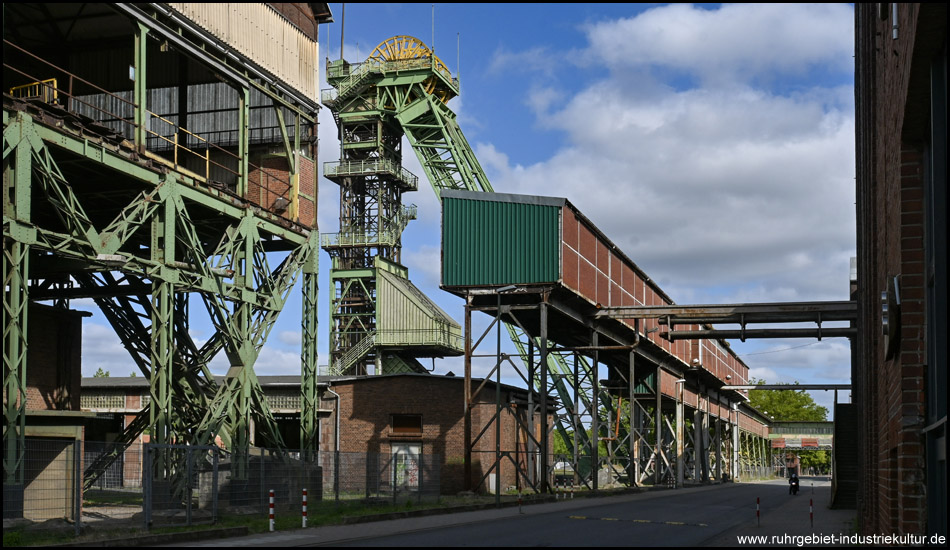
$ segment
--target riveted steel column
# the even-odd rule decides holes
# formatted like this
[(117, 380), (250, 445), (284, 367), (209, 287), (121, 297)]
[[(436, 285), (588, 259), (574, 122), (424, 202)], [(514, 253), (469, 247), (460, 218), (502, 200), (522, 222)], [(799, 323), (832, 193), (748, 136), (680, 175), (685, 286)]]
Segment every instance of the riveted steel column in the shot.
[(733, 481), (739, 481), (739, 413), (738, 409), (733, 409), (736, 417), (734, 421), (731, 420), (732, 426), (732, 477)]
[(655, 423), (654, 468), (654, 480), (656, 486), (662, 483), (662, 406), (661, 378), (661, 368), (657, 366), (655, 372), (655, 410), (654, 419)]
[[(318, 379), (318, 354), (317, 350), (318, 332), (318, 265), (319, 251), (315, 244), (310, 253), (310, 257), (304, 264), (302, 278), (302, 315), (301, 322), (302, 338), (301, 361), (301, 415), (300, 419), (301, 431), (301, 447), (308, 455), (308, 459), (314, 459), (319, 448), (319, 433), (318, 420), (319, 402)], [(317, 234), (315, 230), (310, 238), (317, 240)]]
[(718, 403), (718, 413), (715, 422), (715, 427), (716, 433), (715, 437), (716, 441), (715, 455), (716, 459), (716, 468), (715, 475), (716, 481), (722, 481), (722, 464), (723, 456), (722, 449), (723, 445), (722, 430), (722, 423), (723, 421), (721, 417), (722, 405)]
[(133, 66), (134, 76), (134, 85), (133, 94), (135, 106), (134, 119), (135, 128), (134, 133), (134, 144), (140, 150), (145, 150), (147, 141), (148, 114), (147, 107), (147, 87), (146, 78), (147, 38), (148, 28), (138, 22), (134, 42)]
[(3, 303), (4, 323), (4, 459), (4, 484), (23, 484), (23, 462), (25, 438), (27, 352), (29, 257), (30, 248), (27, 244), (5, 238), (3, 258), (5, 287)]
[(236, 192), (240, 197), (247, 198), (249, 179), (249, 131), (250, 107), (249, 92), (248, 88), (240, 88), (238, 91), (239, 98), (238, 115), (238, 137), (237, 152), (239, 167), (239, 173)]
[[(550, 451), (548, 404), (548, 368), (541, 368), (541, 394), (540, 398), (541, 414), (541, 448), (539, 469), (542, 477), (539, 489), (542, 494), (550, 491), (548, 460)], [(547, 365), (549, 352), (548, 345), (548, 318), (549, 310), (547, 302), (547, 295), (539, 305), (540, 311), (540, 365)]]
[(685, 381), (674, 384), (676, 396), (675, 422), (676, 436), (676, 453), (675, 457), (676, 463), (676, 479), (677, 487), (682, 487), (685, 481), (685, 426), (684, 407)]
[(633, 349), (629, 352), (628, 385), (628, 399), (629, 409), (628, 416), (629, 420), (628, 437), (628, 455), (630, 458), (628, 465), (628, 478), (630, 486), (639, 486), (640, 476), (639, 454), (640, 438), (640, 431), (636, 423), (636, 411), (637, 407), (636, 396), (635, 362), (636, 354)]
[[(174, 341), (174, 270), (164, 266), (173, 264), (175, 260), (175, 242), (176, 211), (173, 201), (166, 199), (159, 213), (155, 215), (152, 222), (150, 247), (152, 259), (160, 265), (152, 275), (150, 346), (151, 363), (150, 392), (150, 442), (159, 445), (167, 445), (174, 442), (173, 423), (175, 412), (172, 406)], [(167, 462), (167, 451), (159, 449), (153, 462), (154, 474), (158, 479), (168, 479), (170, 466)]]
[(594, 350), (591, 371), (592, 396), (591, 400), (592, 404), (591, 409), (591, 441), (592, 487), (593, 491), (597, 491), (599, 487), (599, 474), (600, 468), (599, 445), (599, 417), (600, 403), (599, 380), (599, 352), (597, 348), (599, 345), (599, 334), (597, 330), (592, 331), (591, 340)]
[(464, 387), (463, 391), (464, 399), (464, 463), (463, 467), (464, 481), (464, 486), (467, 491), (473, 490), (472, 483), (472, 417), (471, 374), (472, 345), (471, 322), (471, 299), (467, 295), (464, 311)]
[(31, 149), (25, 141), (11, 152), (12, 160), (4, 170), (4, 246), (3, 250), (4, 292), (3, 296), (4, 420), (3, 434), (4, 444), (4, 484), (18, 487), (17, 491), (22, 490), (25, 442), (27, 351), (29, 265), (30, 241), (34, 237), (14, 223), (7, 224), (9, 219), (29, 223), (31, 219)]

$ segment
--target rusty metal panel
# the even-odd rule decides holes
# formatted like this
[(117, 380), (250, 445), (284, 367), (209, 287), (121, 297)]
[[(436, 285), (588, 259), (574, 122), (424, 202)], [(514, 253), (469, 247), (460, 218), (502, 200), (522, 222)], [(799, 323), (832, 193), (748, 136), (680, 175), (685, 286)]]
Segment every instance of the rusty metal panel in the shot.
[(227, 44), (293, 88), (311, 98), (318, 98), (318, 45), (267, 4), (259, 3), (170, 3), (168, 6)]

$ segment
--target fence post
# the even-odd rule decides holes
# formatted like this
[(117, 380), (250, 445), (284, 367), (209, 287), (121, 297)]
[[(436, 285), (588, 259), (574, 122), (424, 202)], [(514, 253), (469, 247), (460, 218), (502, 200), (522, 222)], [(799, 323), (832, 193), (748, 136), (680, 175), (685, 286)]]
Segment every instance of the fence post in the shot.
[(151, 479), (151, 443), (145, 443), (143, 446), (143, 470), (142, 474), (143, 488), (143, 501), (145, 529), (150, 529), (151, 523), (152, 504), (151, 499), (152, 486)]
[[(265, 481), (265, 468), (264, 464), (265, 460), (265, 449), (261, 448), (260, 451), (260, 489), (261, 501), (263, 507), (265, 504), (265, 496), (267, 493), (265, 489), (266, 484)], [(248, 460), (250, 456), (250, 453), (248, 453)]]
[(340, 496), (340, 451), (336, 450), (338, 451), (334, 451), (334, 487), (335, 501), (339, 504)]
[(219, 449), (216, 445), (212, 450), (212, 524), (216, 524), (218, 509), (218, 471)]
[(418, 490), (419, 497), (418, 502), (421, 503), (424, 489), (424, 478), (425, 462), (424, 457), (426, 456), (422, 450), (420, 450), (420, 454), (418, 460), (419, 484), (419, 492)]
[(189, 445), (186, 449), (186, 469), (187, 473), (186, 484), (187, 484), (185, 494), (187, 500), (186, 505), (186, 525), (191, 527), (192, 521), (192, 505), (193, 495), (192, 478), (193, 474), (192, 457), (193, 448)]
[(74, 516), (75, 534), (78, 538), (81, 532), (81, 510), (83, 494), (83, 486), (81, 460), (81, 450), (82, 441), (78, 439), (74, 441), (74, 476)]

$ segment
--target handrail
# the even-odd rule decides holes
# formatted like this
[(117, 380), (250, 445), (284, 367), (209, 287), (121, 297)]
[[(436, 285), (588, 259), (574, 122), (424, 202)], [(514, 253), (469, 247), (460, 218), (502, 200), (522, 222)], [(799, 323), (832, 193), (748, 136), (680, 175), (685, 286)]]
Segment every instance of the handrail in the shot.
[[(213, 143), (201, 135), (180, 126), (167, 118), (150, 111), (146, 122), (138, 124), (133, 120), (87, 101), (73, 92), (74, 83), (78, 82), (90, 88), (95, 95), (100, 95), (117, 100), (123, 109), (138, 109), (137, 103), (107, 90), (35, 54), (4, 38), (4, 45), (16, 50), (66, 77), (68, 82), (66, 89), (60, 88), (58, 78), (41, 78), (12, 65), (5, 60), (3, 67), (22, 76), (32, 83), (13, 87), (11, 93), (16, 89), (40, 85), (49, 91), (55, 101), (64, 96), (68, 100), (65, 106), (68, 111), (82, 113), (72, 107), (79, 105), (102, 115), (90, 117), (100, 124), (115, 124), (120, 126), (113, 131), (130, 140), (135, 128), (144, 127), (146, 134), (159, 143), (165, 143), (172, 151), (171, 163), (180, 170), (179, 156), (182, 151), (205, 161), (203, 173), (195, 174), (207, 181), (211, 179), (212, 165), (240, 178), (240, 170), (236, 171), (212, 158), (211, 149), (231, 158), (241, 160), (238, 155)], [(279, 191), (269, 184), (266, 191), (272, 197), (290, 199), (293, 187), (292, 182), (279, 171), (248, 163), (248, 177), (255, 172), (260, 172), (261, 180), (265, 178), (283, 185)], [(204, 151), (197, 150), (182, 143), (179, 134), (186, 134), (204, 146)], [(170, 127), (171, 131), (166, 133), (149, 128), (148, 120), (155, 120)], [(155, 148), (146, 144), (146, 150)], [(50, 103), (46, 95), (45, 102)], [(208, 133), (221, 133), (217, 131)]]

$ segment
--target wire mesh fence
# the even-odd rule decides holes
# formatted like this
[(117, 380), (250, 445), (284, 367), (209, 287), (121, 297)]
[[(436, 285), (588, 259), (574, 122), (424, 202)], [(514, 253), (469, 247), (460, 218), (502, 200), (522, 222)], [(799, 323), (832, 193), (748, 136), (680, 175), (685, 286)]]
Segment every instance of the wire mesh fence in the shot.
[(3, 516), (28, 523), (40, 523), (55, 519), (78, 534), (84, 525), (98, 523), (150, 528), (161, 525), (189, 525), (215, 523), (224, 514), (268, 515), (270, 490), (275, 492), (275, 509), (299, 513), (304, 488), (307, 492), (310, 511), (339, 504), (358, 505), (400, 504), (439, 500), (441, 491), (441, 461), (439, 455), (422, 455), (414, 445), (396, 445), (390, 453), (308, 452), (254, 448), (241, 456), (213, 446), (134, 444), (129, 446), (100, 442), (85, 442), (73, 439), (27, 439), (20, 476), (5, 476)]

